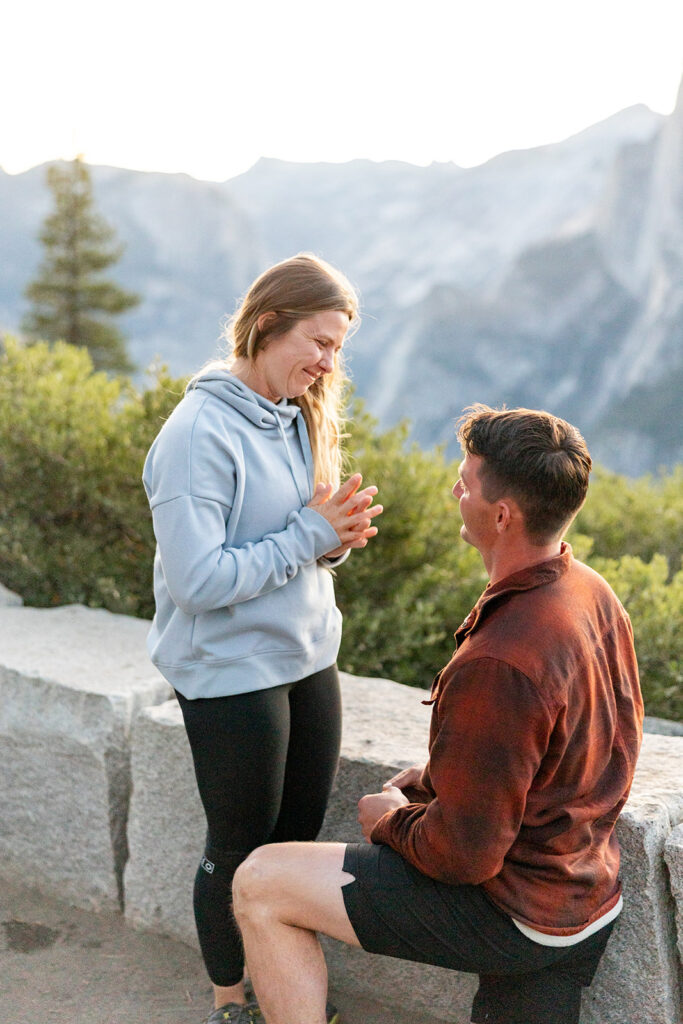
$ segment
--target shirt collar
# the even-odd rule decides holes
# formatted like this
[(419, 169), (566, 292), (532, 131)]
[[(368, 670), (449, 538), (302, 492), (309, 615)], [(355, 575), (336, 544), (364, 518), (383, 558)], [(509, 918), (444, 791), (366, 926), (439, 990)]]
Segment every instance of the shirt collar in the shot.
[(473, 608), (454, 634), (457, 646), (478, 626), (485, 611), (488, 612), (490, 605), (502, 597), (511, 593), (530, 590), (553, 582), (567, 572), (573, 561), (572, 545), (562, 541), (560, 553), (552, 558), (517, 571), (493, 584), (489, 584)]

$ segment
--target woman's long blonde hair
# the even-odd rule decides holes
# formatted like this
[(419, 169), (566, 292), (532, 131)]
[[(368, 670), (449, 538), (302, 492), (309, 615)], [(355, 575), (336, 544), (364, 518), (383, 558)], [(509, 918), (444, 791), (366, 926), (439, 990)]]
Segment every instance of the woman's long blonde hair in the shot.
[[(359, 324), (359, 299), (353, 287), (343, 274), (323, 260), (309, 253), (301, 253), (271, 267), (254, 281), (237, 310), (226, 324), (226, 338), (230, 347), (228, 366), (234, 358), (253, 359), (270, 341), (291, 329), (297, 322), (325, 311), (340, 311), (348, 315), (351, 330)], [(303, 395), (292, 400), (301, 407), (310, 440), (314, 465), (314, 482), (332, 483), (335, 488), (339, 485), (342, 459), (341, 450), (344, 387), (347, 381), (341, 351), (335, 358), (333, 371), (318, 378)], [(257, 322), (263, 313), (277, 314), (265, 320), (260, 329)]]

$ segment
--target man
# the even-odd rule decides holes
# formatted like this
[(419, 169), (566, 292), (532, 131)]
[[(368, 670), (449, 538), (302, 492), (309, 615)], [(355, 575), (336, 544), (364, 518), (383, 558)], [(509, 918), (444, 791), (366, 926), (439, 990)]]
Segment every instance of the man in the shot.
[(324, 1024), (327, 974), (316, 931), (375, 952), (480, 974), (471, 1019), (478, 1024), (577, 1024), (582, 987), (589, 986), (621, 905), (615, 822), (628, 796), (640, 744), (643, 713), (631, 627), (626, 613), (603, 578), (574, 559), (562, 537), (585, 499), (592, 460), (577, 429), (548, 413), (521, 409), (497, 411), (478, 405), (469, 410), (458, 432), (465, 454), (453, 492), (460, 505), (463, 539), (479, 549), (491, 580), (456, 634), (456, 652), (434, 681), (428, 764), (399, 773), (379, 792), (359, 800), (359, 819), (368, 844), (282, 844), (258, 849), (237, 873), (235, 907), (256, 992), (268, 1024)]

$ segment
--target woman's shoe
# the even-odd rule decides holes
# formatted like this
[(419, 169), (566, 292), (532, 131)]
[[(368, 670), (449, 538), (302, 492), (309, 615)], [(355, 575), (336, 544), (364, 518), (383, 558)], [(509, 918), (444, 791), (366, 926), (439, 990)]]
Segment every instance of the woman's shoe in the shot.
[(259, 1007), (256, 1001), (252, 1000), (246, 1004), (229, 1003), (213, 1011), (210, 1016), (206, 1019), (205, 1024), (265, 1024)]

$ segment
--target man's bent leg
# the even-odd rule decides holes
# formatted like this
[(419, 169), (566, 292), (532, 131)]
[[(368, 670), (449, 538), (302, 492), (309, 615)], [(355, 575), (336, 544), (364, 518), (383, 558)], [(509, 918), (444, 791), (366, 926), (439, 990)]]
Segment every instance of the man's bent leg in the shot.
[(233, 885), (234, 912), (241, 930), (250, 974), (260, 1004), (268, 1024), (325, 1024), (325, 1008), (327, 989), (327, 972), (323, 954), (315, 933), (320, 932), (355, 946), (360, 945), (347, 915), (341, 888), (354, 877), (343, 870), (346, 845), (341, 843), (284, 843), (264, 846), (253, 852), (237, 871)]

